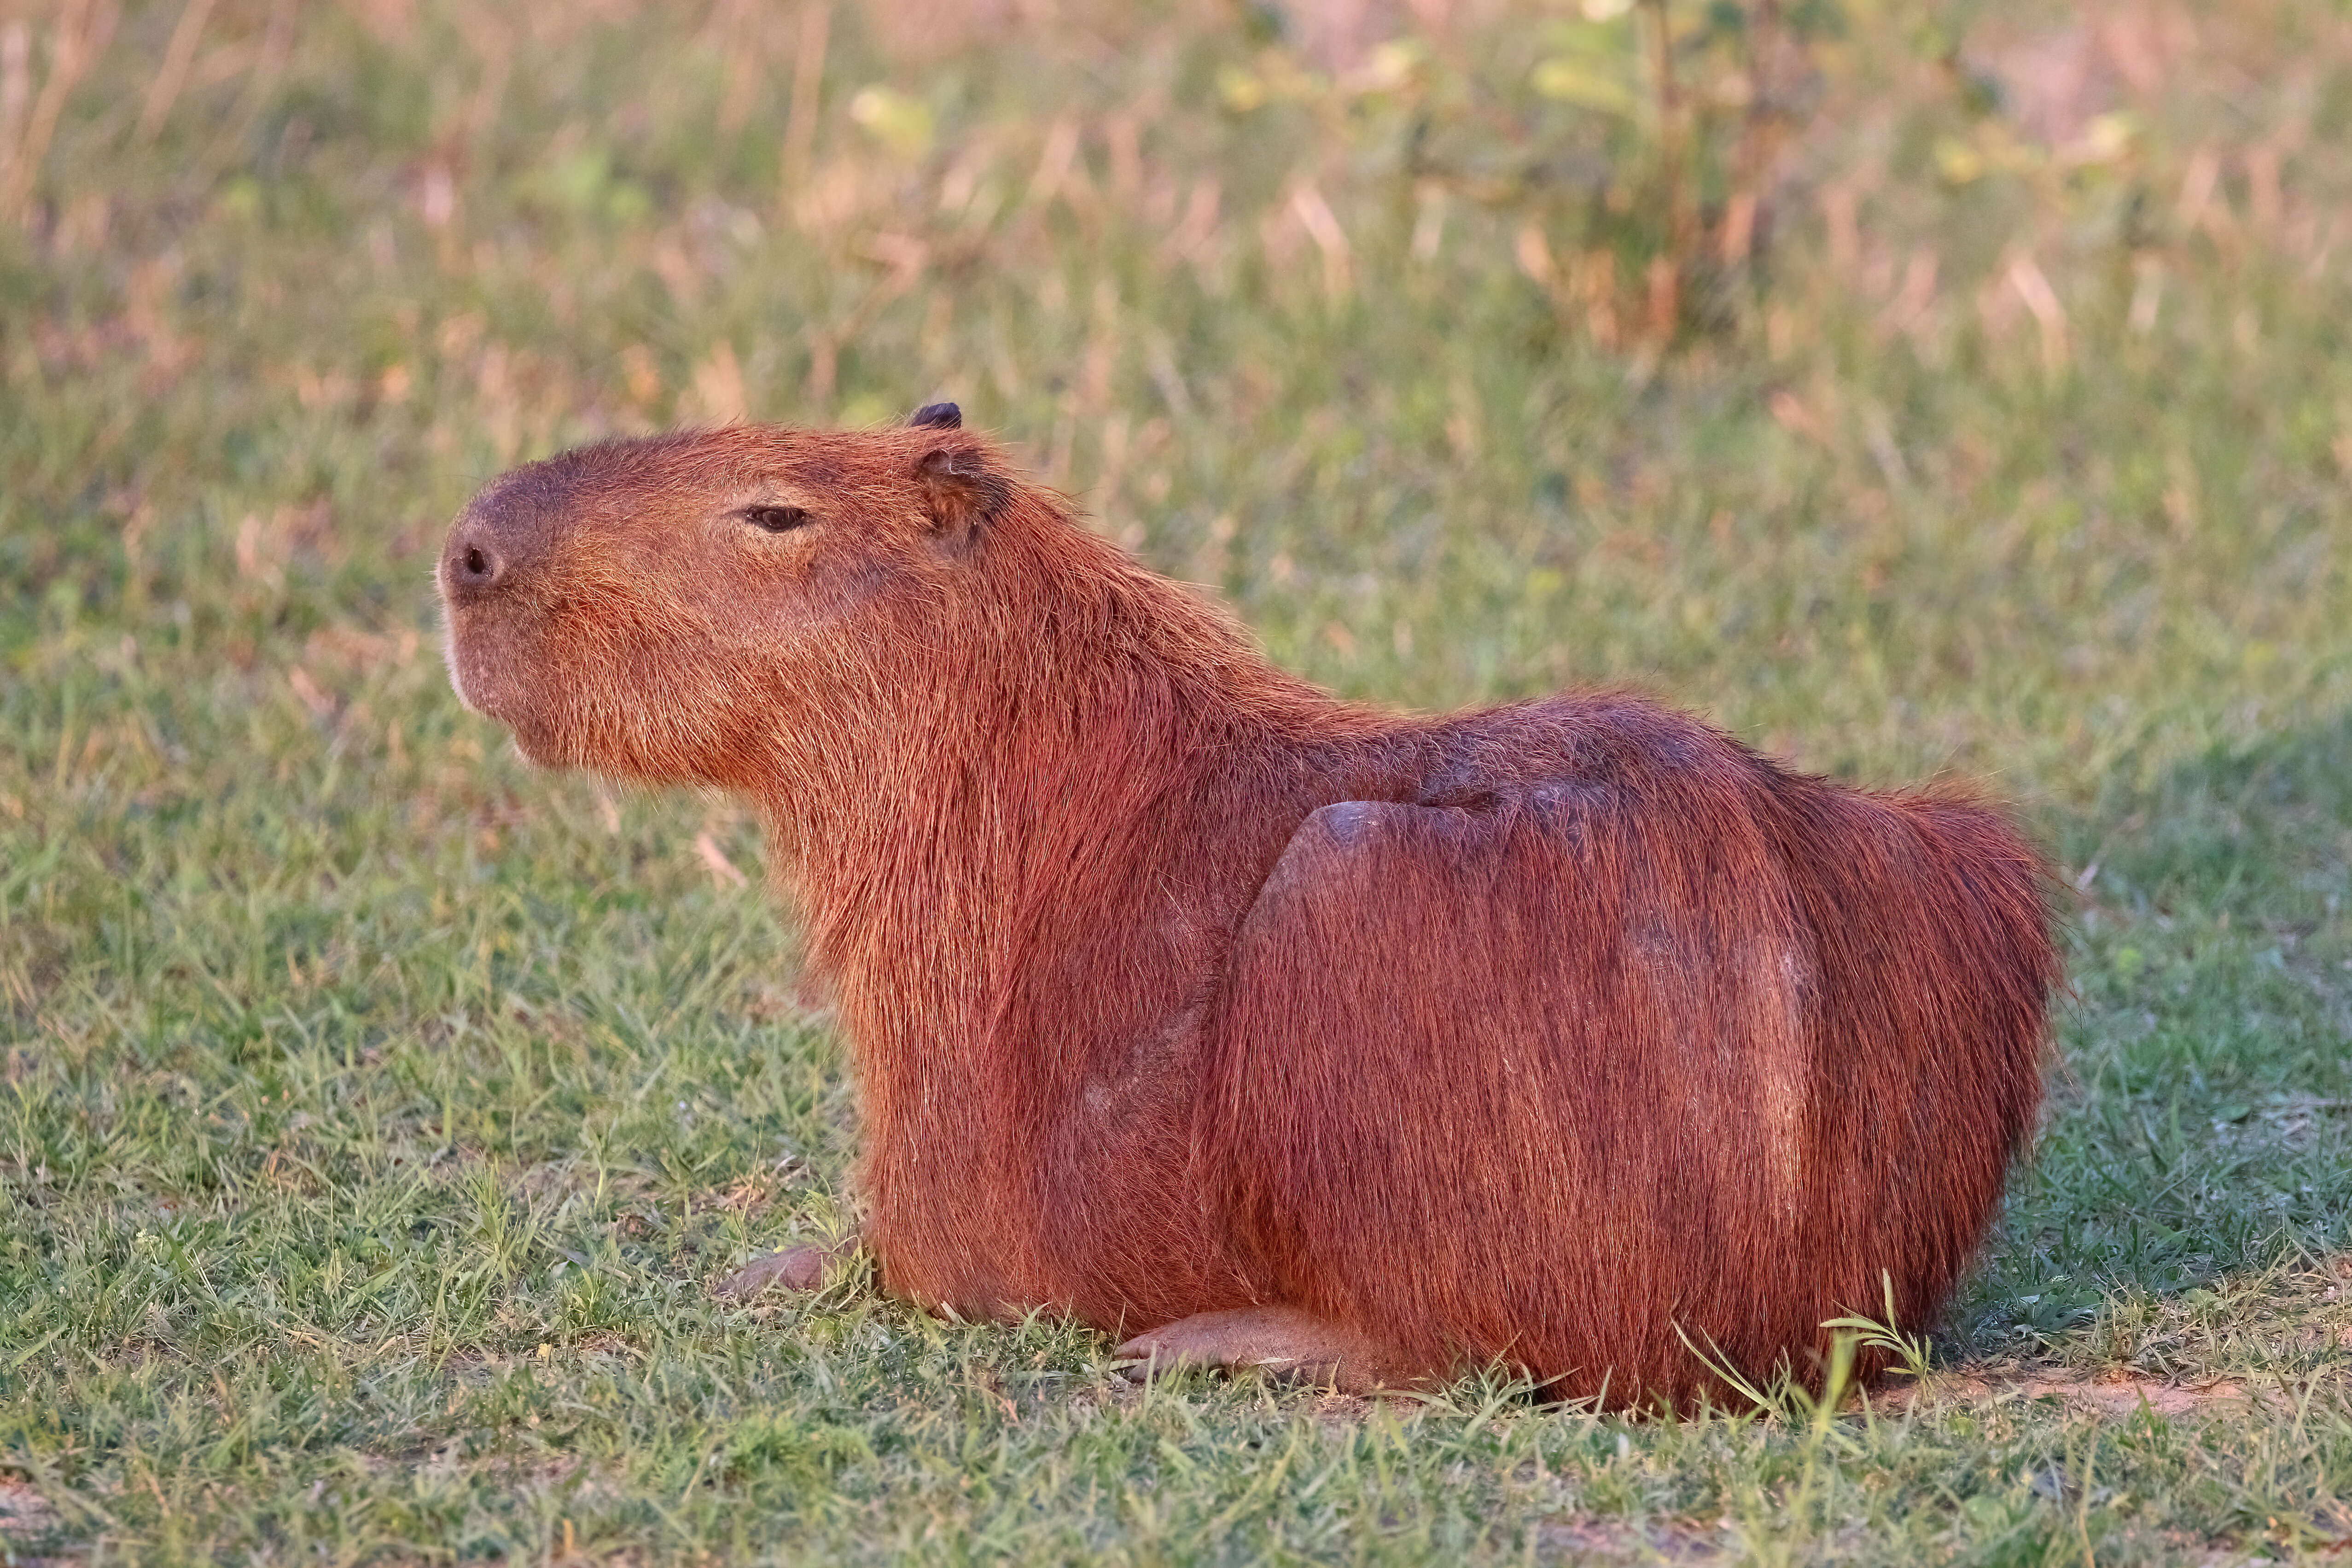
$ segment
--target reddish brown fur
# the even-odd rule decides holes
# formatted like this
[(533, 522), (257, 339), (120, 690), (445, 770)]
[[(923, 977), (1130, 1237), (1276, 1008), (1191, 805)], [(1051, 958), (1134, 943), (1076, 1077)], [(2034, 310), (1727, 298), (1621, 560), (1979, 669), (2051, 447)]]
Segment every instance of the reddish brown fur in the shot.
[[(506, 475), (467, 509), (444, 559), (452, 669), (468, 702), (509, 724), (535, 760), (744, 791), (763, 811), (780, 881), (805, 915), (814, 963), (836, 984), (862, 1085), (867, 1238), (889, 1289), (971, 1316), (1051, 1308), (1118, 1333), (1255, 1304), (1299, 1309), (1348, 1344), (1373, 1344), (1391, 1380), (1501, 1357), (1567, 1395), (1685, 1403), (1715, 1387), (1683, 1333), (1758, 1377), (1784, 1357), (1813, 1376), (1832, 1316), (1881, 1310), (1884, 1269), (1905, 1325), (1931, 1320), (1981, 1235), (2034, 1111), (2053, 958), (2037, 858), (1996, 816), (1961, 801), (1862, 793), (1781, 769), (1701, 723), (1623, 695), (1570, 695), (1454, 717), (1397, 717), (1339, 702), (1266, 666), (1226, 616), (1120, 554), (959, 428), (865, 433), (739, 429), (589, 447)], [(744, 520), (752, 505), (804, 508), (808, 523), (772, 533)]]

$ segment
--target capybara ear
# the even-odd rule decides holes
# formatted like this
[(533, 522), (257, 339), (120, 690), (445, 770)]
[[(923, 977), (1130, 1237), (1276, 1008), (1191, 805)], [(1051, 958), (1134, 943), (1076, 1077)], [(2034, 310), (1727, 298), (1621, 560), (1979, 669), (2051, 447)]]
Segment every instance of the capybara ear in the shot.
[(940, 402), (921, 406), (912, 415), (908, 422), (910, 427), (960, 428), (961, 424), (960, 407), (954, 402)]
[(1010, 491), (1005, 478), (991, 470), (984, 454), (971, 446), (940, 447), (927, 451), (917, 465), (917, 474), (927, 494), (926, 510), (939, 533), (944, 538), (967, 545), (977, 542), (983, 526), (993, 519), (1006, 503)]

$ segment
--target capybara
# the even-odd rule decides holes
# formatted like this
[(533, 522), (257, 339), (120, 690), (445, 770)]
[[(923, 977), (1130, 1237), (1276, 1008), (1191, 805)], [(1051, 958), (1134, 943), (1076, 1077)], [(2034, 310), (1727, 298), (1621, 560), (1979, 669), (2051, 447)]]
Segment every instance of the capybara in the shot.
[[(738, 791), (758, 805), (774, 867), (852, 1042), (863, 1117), (863, 1239), (888, 1291), (970, 1317), (1063, 1312), (1127, 1340), (1127, 1355), (1286, 1370), (1364, 1389), (1499, 1362), (1560, 1398), (1683, 1407), (1727, 1394), (1709, 1360), (1752, 1378), (1822, 1376), (1832, 1318), (1857, 1311), (1927, 1324), (1983, 1233), (2036, 1109), (2054, 957), (2042, 863), (1999, 816), (1963, 799), (1867, 793), (1784, 769), (1701, 722), (1622, 693), (1570, 694), (1446, 717), (1401, 716), (1339, 700), (1269, 666), (1228, 616), (1122, 554), (940, 404), (899, 428), (843, 433), (749, 426), (598, 444), (520, 468), (488, 485), (456, 521), (438, 570), (457, 689), (541, 763)], [(749, 1276), (813, 1283), (822, 1260), (797, 1253)]]

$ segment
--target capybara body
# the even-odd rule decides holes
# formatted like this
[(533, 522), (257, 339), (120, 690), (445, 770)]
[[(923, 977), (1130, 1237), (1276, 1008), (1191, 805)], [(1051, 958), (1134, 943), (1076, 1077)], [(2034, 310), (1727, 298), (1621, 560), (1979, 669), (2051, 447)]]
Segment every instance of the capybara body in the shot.
[(1088, 532), (944, 408), (875, 433), (745, 428), (597, 445), (516, 470), (488, 486), (455, 526), (440, 568), (456, 684), (540, 762), (742, 791), (761, 810), (780, 884), (805, 918), (811, 961), (835, 985), (861, 1086), (866, 1244), (889, 1290), (971, 1317), (1046, 1309), (1207, 1359), (1309, 1365), (1358, 1384), (1406, 1382), (1499, 1359), (1563, 1397), (1685, 1405), (1722, 1389), (1694, 1344), (1752, 1378), (1820, 1375), (1828, 1319), (1855, 1311), (1930, 1321), (1982, 1235), (2036, 1109), (2053, 957), (2040, 862), (1994, 814), (1961, 800), (1864, 793), (1780, 768), (1706, 725), (1623, 694), (1570, 695), (1451, 717), (1400, 717), (1339, 701), (1267, 666), (1227, 617)]

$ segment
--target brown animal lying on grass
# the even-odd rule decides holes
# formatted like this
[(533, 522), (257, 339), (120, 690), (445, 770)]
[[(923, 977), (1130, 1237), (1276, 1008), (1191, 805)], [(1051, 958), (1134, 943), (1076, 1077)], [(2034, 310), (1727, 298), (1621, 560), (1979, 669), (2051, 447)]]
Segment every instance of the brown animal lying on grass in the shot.
[[(1903, 1324), (1932, 1320), (1981, 1235), (2035, 1110), (2053, 957), (2037, 858), (1995, 815), (1960, 800), (1867, 794), (1781, 769), (1702, 723), (1621, 694), (1570, 695), (1448, 717), (1402, 717), (1341, 702), (1267, 666), (1229, 618), (1077, 525), (1058, 497), (1026, 483), (946, 405), (876, 433), (740, 428), (597, 445), (514, 470), (486, 488), (457, 521), (439, 567), (455, 684), (539, 763), (740, 791), (757, 803), (817, 969), (835, 984), (863, 1093), (865, 1245), (890, 1291), (971, 1317), (1061, 1311), (1128, 1340), (1123, 1354), (1290, 1370), (1363, 1389), (1499, 1360), (1562, 1397), (1686, 1405), (1723, 1390), (1693, 1343), (1755, 1379), (1784, 1362), (1817, 1380), (1832, 1316), (1884, 1310), (1883, 1270)], [(798, 1253), (747, 1276), (814, 1283), (822, 1255)]]

